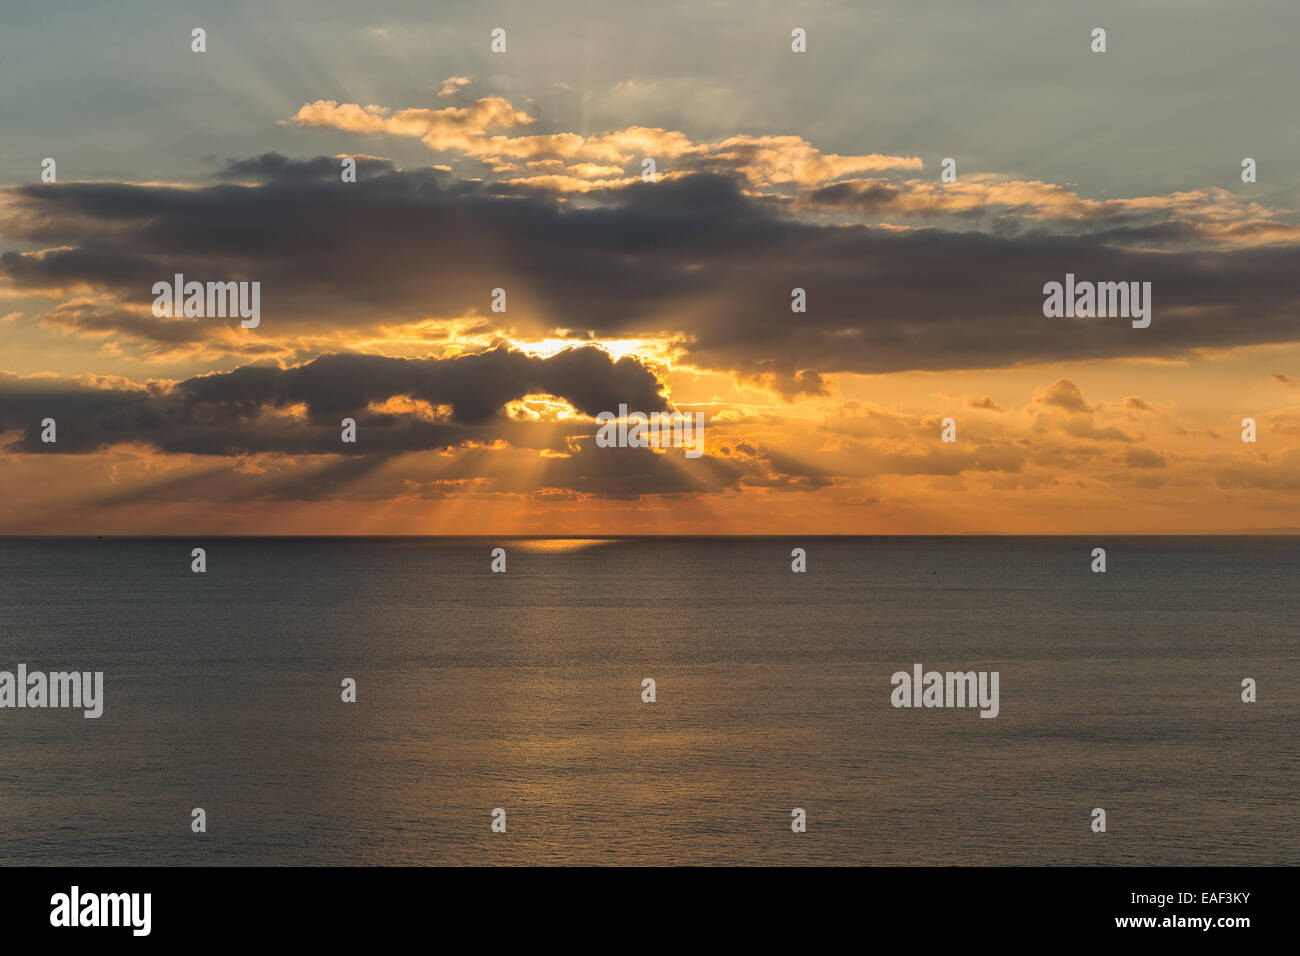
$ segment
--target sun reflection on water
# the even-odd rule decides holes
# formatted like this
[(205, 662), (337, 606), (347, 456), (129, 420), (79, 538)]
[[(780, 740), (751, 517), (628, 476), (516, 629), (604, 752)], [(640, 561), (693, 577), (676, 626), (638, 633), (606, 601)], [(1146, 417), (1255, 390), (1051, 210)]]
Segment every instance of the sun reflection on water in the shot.
[(524, 552), (539, 553), (564, 553), (583, 550), (594, 547), (616, 543), (624, 539), (612, 538), (548, 538), (520, 540), (513, 543), (513, 548)]

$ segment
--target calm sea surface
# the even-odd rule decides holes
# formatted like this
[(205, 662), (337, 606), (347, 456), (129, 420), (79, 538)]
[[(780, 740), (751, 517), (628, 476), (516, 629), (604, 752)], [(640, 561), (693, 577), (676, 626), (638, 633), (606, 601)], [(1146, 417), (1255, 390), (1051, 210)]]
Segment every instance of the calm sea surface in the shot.
[[(0, 539), (0, 670), (103, 670), (106, 706), (98, 721), (71, 710), (0, 709), (0, 860), (7, 864), (808, 864), (1300, 864), (1300, 587), (1300, 538), (1034, 538), (786, 539)], [(890, 676), (919, 662), (927, 669), (1000, 671), (1000, 716), (981, 720), (976, 709), (893, 709)], [(808, 549), (808, 574), (790, 573), (792, 547)], [(190, 548), (207, 548), (207, 574), (190, 573)], [(1108, 573), (1090, 573), (1091, 548), (1107, 548)], [(508, 549), (508, 573), (490, 573), (490, 550)], [(1091, 808), (1106, 808), (1109, 833), (1090, 832)], [(1258, 703), (1241, 703), (1242, 678), (1258, 681)], [(207, 810), (208, 833), (190, 832), (193, 807)], [(807, 810), (808, 832), (791, 833), (792, 808)], [(358, 682), (358, 703), (340, 702), (344, 677)], [(640, 702), (644, 677), (657, 681), (657, 703)], [(507, 833), (490, 832), (495, 807), (507, 810)]]

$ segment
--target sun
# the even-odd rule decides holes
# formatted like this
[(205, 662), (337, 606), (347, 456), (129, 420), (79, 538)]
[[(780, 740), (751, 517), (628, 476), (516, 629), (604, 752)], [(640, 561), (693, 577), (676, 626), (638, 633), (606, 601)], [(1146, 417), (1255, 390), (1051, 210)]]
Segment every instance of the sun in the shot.
[(529, 342), (510, 340), (511, 347), (534, 357), (547, 358), (567, 349), (593, 345), (609, 353), (616, 361), (626, 356), (641, 357), (641, 353), (650, 349), (653, 344), (651, 340), (638, 338), (620, 339), (603, 339), (599, 341), (587, 341), (571, 339), (548, 338)]

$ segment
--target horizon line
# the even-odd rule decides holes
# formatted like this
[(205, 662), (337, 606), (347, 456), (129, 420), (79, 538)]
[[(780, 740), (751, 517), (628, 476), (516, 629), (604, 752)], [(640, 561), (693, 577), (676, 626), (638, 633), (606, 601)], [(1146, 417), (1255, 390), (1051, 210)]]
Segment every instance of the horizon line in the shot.
[(746, 533), (708, 532), (682, 533), (517, 533), (366, 533), (344, 532), (248, 533), (63, 533), (0, 533), (0, 540), (25, 539), (183, 539), (197, 538), (220, 539), (302, 539), (317, 538), (340, 539), (502, 539), (527, 540), (701, 539), (912, 538), (985, 538), (998, 537), (1021, 538), (1066, 538), (1092, 536), (1168, 538), (1175, 537), (1300, 537), (1300, 528), (1217, 531), (1127, 531), (1103, 530), (1067, 532), (956, 532), (916, 533), (826, 533), (822, 532)]

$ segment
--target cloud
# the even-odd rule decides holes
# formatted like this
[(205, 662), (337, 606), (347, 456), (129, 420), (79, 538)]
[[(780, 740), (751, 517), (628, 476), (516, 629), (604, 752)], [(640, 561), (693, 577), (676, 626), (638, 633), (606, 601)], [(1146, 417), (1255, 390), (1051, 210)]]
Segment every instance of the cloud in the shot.
[(454, 76), (445, 80), (438, 94), (439, 97), (450, 97), (456, 95), (460, 89), (473, 83), (472, 78), (458, 76)]
[(1124, 442), (1131, 442), (1136, 439), (1114, 426), (1099, 427), (1090, 420), (1070, 420), (1060, 424), (1061, 430), (1074, 437), (1096, 440)]
[[(1214, 466), (1214, 482), (1217, 488), (1225, 490), (1257, 490), (1291, 492), (1300, 490), (1300, 449), (1293, 448), (1273, 461), (1241, 461), (1221, 460)], [(1293, 500), (1288, 503), (1293, 507)]]
[(1164, 456), (1156, 452), (1142, 448), (1131, 448), (1126, 451), (1124, 462), (1130, 468), (1140, 468), (1144, 469), (1159, 468), (1164, 468), (1167, 463)]
[[(800, 136), (733, 136), (714, 143), (696, 143), (681, 132), (655, 127), (633, 126), (586, 136), (570, 133), (555, 133), (509, 136), (505, 132), (533, 126), (537, 120), (499, 96), (487, 96), (460, 106), (434, 110), (417, 108), (394, 111), (381, 106), (321, 100), (303, 105), (290, 121), (307, 128), (328, 128), (352, 133), (392, 135), (417, 138), (435, 152), (456, 152), (473, 159), (498, 161), (501, 157), (532, 161), (548, 158), (576, 164), (567, 168), (613, 167), (619, 174), (627, 164), (651, 156), (659, 162), (682, 159), (682, 171), (728, 172), (742, 177), (755, 187), (791, 184), (814, 186), (845, 175), (891, 169), (921, 169), (920, 158), (872, 154), (849, 156), (823, 153)], [(439, 96), (453, 95), (470, 80), (454, 76), (445, 82)]]
[[(90, 183), (15, 186), (0, 191), (0, 234), (37, 249), (0, 254), (0, 285), (8, 292), (49, 296), (55, 304), (33, 320), (114, 336), (117, 349), (287, 357), (346, 348), (356, 340), (424, 339), (429, 329), (474, 328), (475, 347), (501, 339), (648, 339), (673, 343), (681, 364), (728, 373), (790, 397), (827, 394), (834, 374), (993, 368), (1120, 357), (1178, 359), (1202, 350), (1297, 342), (1300, 279), (1294, 247), (1156, 252), (1119, 247), (1090, 235), (1012, 235), (811, 223), (766, 198), (750, 195), (734, 175), (700, 174), (593, 190), (578, 205), (544, 189), (462, 180), (436, 170), (398, 170), (378, 158), (360, 160), (358, 183), (339, 182), (337, 156), (295, 161), (269, 154), (228, 164), (221, 175), (241, 180), (199, 187)], [(236, 320), (203, 319), (191, 327), (146, 321), (152, 284), (178, 272), (198, 281), (260, 280), (263, 322), (253, 333)], [(1087, 279), (1151, 281), (1153, 288), (1153, 324), (1137, 330), (1124, 321), (1043, 318), (1041, 285), (1069, 273)], [(510, 293), (508, 313), (489, 313), (490, 291), (500, 286)], [(807, 290), (808, 312), (790, 313), (791, 289)]]
[[(505, 155), (521, 155), (537, 152), (545, 138), (535, 137), (518, 137), (507, 143), (507, 136), (489, 135), (493, 130), (516, 129), (533, 123), (534, 119), (499, 96), (488, 96), (473, 101), (467, 106), (451, 106), (436, 110), (418, 108), (395, 111), (378, 105), (341, 104), (333, 100), (319, 100), (302, 106), (291, 120), (302, 127), (325, 127), (355, 133), (379, 133), (418, 138), (432, 150), (456, 150), (472, 156)], [(568, 134), (551, 138), (556, 149), (581, 142), (582, 137)]]
[[(161, 455), (181, 462), (93, 498), (89, 507), (189, 501), (439, 498), (451, 495), (529, 495), (539, 491), (616, 499), (720, 493), (747, 487), (780, 491), (809, 490), (830, 485), (834, 475), (790, 454), (748, 442), (714, 442), (705, 457), (686, 461), (676, 449), (597, 448), (593, 415), (625, 404), (640, 411), (664, 411), (670, 408), (653, 374), (634, 358), (615, 359), (599, 348), (586, 346), (540, 357), (504, 349), (446, 359), (412, 360), (353, 354), (327, 355), (298, 366), (251, 365), (176, 382), (131, 383), (125, 380), (0, 374), (0, 431), (20, 433), (5, 449), (10, 455), (88, 455), (116, 448)], [(586, 418), (522, 420), (504, 414), (508, 404), (527, 396), (554, 395)], [(357, 420), (357, 443), (342, 444), (339, 425), (345, 416)], [(56, 421), (57, 443), (44, 444), (40, 437), (46, 417)], [(203, 458), (224, 460), (221, 469), (193, 463)]]
[(240, 160), (229, 160), (218, 174), (219, 178), (230, 180), (249, 180), (255, 182), (275, 182), (294, 183), (316, 181), (341, 182), (342, 159), (347, 158), (354, 160), (358, 179), (394, 172), (395, 168), (390, 160), (358, 153), (329, 157), (318, 157), (307, 160), (296, 160), (274, 153), (266, 153), (256, 157)]
[(801, 206), (857, 212), (902, 221), (953, 219), (964, 221), (968, 227), (982, 224), (989, 230), (1003, 236), (1049, 226), (1055, 232), (1070, 234), (1092, 233), (1109, 241), (1137, 245), (1185, 244), (1193, 240), (1208, 244), (1238, 245), (1293, 244), (1300, 242), (1300, 226), (1282, 221), (1283, 212), (1241, 198), (1219, 187), (1153, 196), (1099, 200), (1087, 199), (1068, 187), (1040, 181), (1003, 180), (989, 176), (964, 178), (952, 183), (911, 179), (899, 183), (879, 178), (844, 180), (805, 190), (800, 197)]
[(1035, 390), (1029, 410), (1034, 430), (1041, 434), (1056, 430), (1072, 437), (1098, 441), (1132, 442), (1136, 439), (1115, 426), (1098, 424), (1096, 419), (1104, 406), (1088, 404), (1080, 388), (1072, 380), (1060, 378), (1048, 386)]
[[(20, 430), (24, 434), (7, 448), (10, 452), (79, 454), (118, 444), (141, 443), (165, 452), (230, 456), (249, 453), (320, 454), (363, 454), (437, 449), (522, 435), (527, 428), (500, 415), (506, 403), (534, 392), (559, 396), (588, 417), (622, 404), (647, 412), (669, 408), (654, 374), (633, 357), (615, 359), (599, 347), (567, 349), (544, 359), (503, 348), (445, 359), (406, 359), (357, 354), (327, 355), (295, 367), (250, 365), (176, 382), (147, 385), (86, 383), (0, 374), (0, 430)], [(396, 396), (452, 410), (447, 421), (431, 421), (421, 414), (396, 414), (380, 406)], [(339, 436), (342, 417), (355, 418), (361, 436), (355, 445), (342, 445)], [(58, 422), (58, 442), (42, 443), (40, 422), (49, 416)]]
[(1036, 392), (1034, 398), (1036, 402), (1061, 408), (1073, 413), (1092, 414), (1094, 410), (1084, 399), (1081, 391), (1077, 385), (1068, 379), (1061, 378), (1047, 387)]

